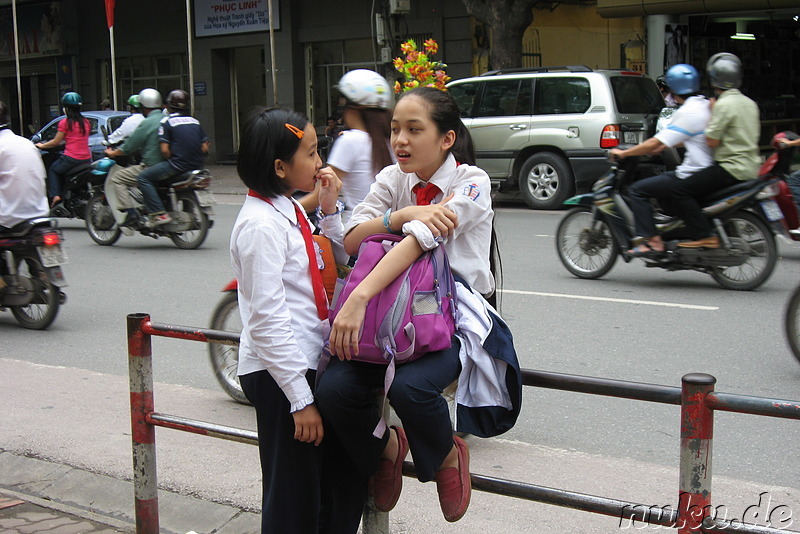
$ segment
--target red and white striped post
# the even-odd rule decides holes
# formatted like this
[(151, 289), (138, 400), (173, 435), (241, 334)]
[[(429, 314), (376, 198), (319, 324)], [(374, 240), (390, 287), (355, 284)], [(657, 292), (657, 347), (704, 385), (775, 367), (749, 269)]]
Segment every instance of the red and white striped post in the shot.
[(154, 410), (151, 336), (143, 332), (143, 326), (151, 321), (148, 314), (129, 314), (127, 320), (130, 394), (135, 505), (136, 534), (159, 534), (155, 437), (155, 426), (148, 423), (147, 418)]
[(701, 373), (691, 373), (682, 377), (681, 417), (680, 472), (677, 526), (679, 534), (687, 534), (701, 532), (703, 520), (711, 511), (712, 454), (713, 432), (713, 412), (707, 404), (707, 395), (715, 390), (716, 377)]

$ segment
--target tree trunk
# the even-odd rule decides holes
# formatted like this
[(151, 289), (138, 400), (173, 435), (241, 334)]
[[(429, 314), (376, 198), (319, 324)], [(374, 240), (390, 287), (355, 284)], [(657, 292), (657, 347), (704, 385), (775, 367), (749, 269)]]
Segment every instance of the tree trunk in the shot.
[(469, 14), (493, 29), (490, 44), (489, 68), (493, 70), (498, 69), (522, 67), (522, 40), (525, 31), (533, 21), (533, 6), (537, 0), (462, 0)]

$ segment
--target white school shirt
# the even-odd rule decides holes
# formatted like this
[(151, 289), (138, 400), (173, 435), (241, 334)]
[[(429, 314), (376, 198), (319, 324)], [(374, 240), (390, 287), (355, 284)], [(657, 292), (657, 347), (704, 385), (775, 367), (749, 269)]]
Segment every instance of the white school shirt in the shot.
[[(266, 369), (287, 397), (292, 413), (312, 403), (314, 398), (305, 376), (308, 369), (316, 369), (330, 327), (327, 319), (319, 320), (310, 274), (308, 257), (294, 207), (294, 201), (282, 195), (271, 199), (272, 205), (258, 198), (247, 196), (232, 230), (230, 246), (232, 268), (238, 281), (238, 304), (243, 326), (239, 351), (238, 376)], [(346, 256), (343, 249), (343, 226), (339, 215), (324, 218), (319, 225), (331, 241), (338, 257)]]
[[(458, 217), (458, 225), (445, 243), (452, 271), (483, 295), (488, 295), (494, 291), (495, 281), (490, 271), (489, 256), (493, 215), (491, 196), (491, 185), (488, 175), (481, 168), (463, 164), (458, 166), (453, 155), (449, 156), (428, 182), (436, 185), (443, 192), (436, 195), (435, 202), (439, 202), (452, 192), (456, 195), (446, 204)], [(403, 173), (398, 165), (394, 164), (383, 169), (378, 175), (367, 196), (355, 209), (347, 225), (347, 232), (362, 222), (383, 217), (386, 209), (390, 208), (394, 211), (417, 204), (412, 188), (418, 183), (422, 183), (415, 173)], [(433, 243), (433, 234), (421, 223), (416, 228), (406, 223), (403, 230), (415, 235), (425, 249), (432, 248), (425, 243)], [(420, 235), (420, 226), (425, 235)]]
[(347, 173), (342, 182), (341, 192), (348, 214), (351, 214), (356, 205), (364, 199), (369, 191), (371, 185), (375, 179), (372, 160), (372, 144), (368, 133), (355, 129), (343, 131), (336, 140), (327, 161), (328, 164)]
[(15, 134), (10, 129), (2, 129), (0, 133), (0, 225), (9, 228), (31, 218), (48, 216), (49, 210), (45, 189), (46, 172), (39, 151), (31, 141)]
[(667, 127), (654, 136), (665, 145), (672, 148), (682, 142), (687, 150), (683, 161), (676, 169), (676, 176), (681, 179), (685, 178), (705, 168), (714, 164), (712, 153), (706, 142), (705, 130), (711, 117), (709, 101), (704, 96), (692, 96), (685, 101), (683, 105), (675, 111)]

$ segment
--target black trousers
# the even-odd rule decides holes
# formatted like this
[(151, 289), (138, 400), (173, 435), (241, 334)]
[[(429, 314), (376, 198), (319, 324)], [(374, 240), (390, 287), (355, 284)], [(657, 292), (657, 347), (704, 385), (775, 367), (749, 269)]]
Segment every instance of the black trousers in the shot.
[[(423, 482), (431, 480), (453, 446), (453, 430), (447, 403), (441, 392), (457, 379), (461, 369), (459, 357), (460, 343), (454, 335), (450, 349), (427, 354), (418, 360), (398, 366), (388, 397), (406, 432), (418, 479)], [(386, 367), (382, 365), (350, 361), (341, 361), (334, 357), (320, 378), (315, 395), (326, 423), (337, 433), (353, 467), (350, 487), (366, 487), (367, 480), (375, 472), (389, 436), (388, 429), (380, 439), (372, 435), (381, 415), (375, 397), (382, 394)], [(366, 493), (352, 494), (348, 508), (354, 511), (363, 506)], [(342, 501), (348, 498), (341, 495)]]
[(650, 198), (658, 198), (662, 203), (669, 198), (680, 179), (676, 178), (674, 170), (663, 174), (646, 178), (635, 182), (628, 190), (629, 203), (635, 219), (636, 235), (651, 239), (657, 233)]
[[(325, 434), (319, 447), (294, 440), (294, 421), (288, 400), (267, 370), (241, 376), (240, 381), (245, 394), (255, 408), (259, 440), (259, 450), (262, 473), (262, 534), (336, 534), (356, 531), (366, 493), (366, 485), (362, 488), (354, 484), (348, 475), (350, 471), (347, 457), (334, 433), (325, 428)], [(341, 494), (362, 496), (357, 511), (347, 507), (354, 499), (341, 499)], [(306, 378), (313, 387), (315, 371), (310, 371)]]
[(690, 239), (702, 239), (713, 235), (713, 225), (702, 212), (702, 207), (698, 200), (716, 191), (738, 183), (738, 180), (716, 163), (715, 164), (699, 171), (679, 181), (673, 189), (670, 202), (670, 208), (674, 214), (682, 219), (686, 225), (688, 233)]

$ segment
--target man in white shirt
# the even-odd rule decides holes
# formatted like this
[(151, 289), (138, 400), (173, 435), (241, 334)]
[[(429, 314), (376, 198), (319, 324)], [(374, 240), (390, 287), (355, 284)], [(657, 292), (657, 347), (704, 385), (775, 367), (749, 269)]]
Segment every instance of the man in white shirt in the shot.
[(131, 115), (125, 119), (117, 129), (108, 136), (108, 145), (116, 145), (120, 143), (133, 133), (133, 132), (145, 118), (140, 109), (139, 95), (135, 94), (130, 96), (128, 100), (129, 110)]
[(666, 74), (666, 81), (680, 107), (674, 113), (668, 127), (649, 139), (627, 150), (612, 149), (609, 156), (613, 160), (620, 160), (630, 156), (659, 153), (666, 148), (683, 144), (686, 150), (683, 162), (673, 171), (635, 182), (629, 189), (629, 203), (634, 215), (637, 235), (643, 237), (644, 241), (637, 247), (627, 252), (637, 257), (654, 257), (664, 253), (665, 245), (661, 236), (657, 234), (652, 212), (651, 198), (665, 199), (669, 198), (674, 187), (681, 180), (713, 164), (713, 158), (704, 133), (711, 116), (709, 101), (703, 96), (698, 94), (700, 87), (700, 78), (696, 69), (690, 65), (679, 64), (671, 67)]
[(28, 219), (49, 215), (49, 209), (45, 189), (46, 173), (39, 151), (31, 141), (15, 134), (11, 131), (9, 108), (0, 100), (0, 232), (5, 231)]

